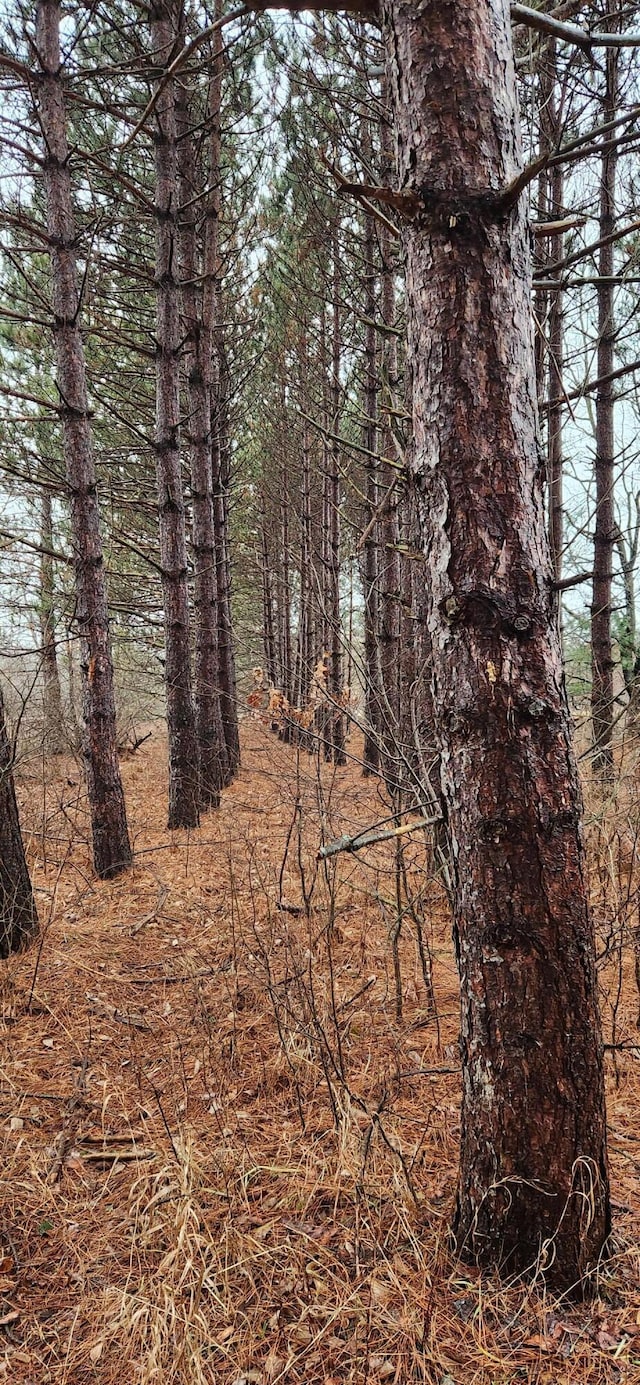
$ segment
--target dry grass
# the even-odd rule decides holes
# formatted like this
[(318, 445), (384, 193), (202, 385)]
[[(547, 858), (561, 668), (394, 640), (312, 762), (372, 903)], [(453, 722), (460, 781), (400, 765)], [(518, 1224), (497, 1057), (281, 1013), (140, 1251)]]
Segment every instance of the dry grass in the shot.
[[(612, 1168), (616, 1225), (615, 1253), (592, 1303), (578, 1307), (546, 1297), (541, 1286), (506, 1288), (459, 1265), (449, 1252), (447, 1229), (455, 1183), (458, 1126), (457, 989), (443, 897), (424, 871), (420, 843), (407, 848), (411, 886), (419, 894), (433, 960), (438, 1023), (429, 1008), (411, 920), (405, 916), (400, 943), (401, 1019), (388, 931), (394, 917), (393, 844), (383, 843), (360, 857), (342, 855), (318, 870), (315, 858), (319, 842), (379, 821), (389, 810), (354, 765), (338, 775), (285, 747), (256, 723), (245, 723), (243, 772), (196, 834), (166, 833), (163, 744), (158, 732), (123, 766), (137, 863), (128, 877), (106, 885), (92, 880), (86, 843), (86, 813), (73, 764), (58, 765), (45, 786), (37, 773), (19, 786), (44, 931), (43, 946), (6, 965), (2, 982), (1, 1124), (4, 1158), (0, 1259), (1, 1378), (36, 1385), (229, 1385), (241, 1381), (278, 1385), (424, 1381), (434, 1385), (553, 1385), (640, 1381), (638, 1210), (640, 1067), (635, 1047), (618, 1048), (608, 1057)], [(619, 1045), (638, 1043), (633, 942), (637, 916), (634, 792), (627, 784), (623, 803), (592, 804), (592, 880), (599, 925), (606, 1038)]]

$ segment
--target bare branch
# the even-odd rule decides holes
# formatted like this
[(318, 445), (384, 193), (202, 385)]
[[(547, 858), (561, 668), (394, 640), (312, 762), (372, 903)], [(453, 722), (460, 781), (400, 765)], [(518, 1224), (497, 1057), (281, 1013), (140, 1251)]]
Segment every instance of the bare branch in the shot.
[(511, 18), (514, 23), (520, 24), (577, 46), (588, 52), (593, 47), (615, 48), (636, 47), (640, 46), (640, 33), (618, 34), (607, 32), (585, 30), (576, 25), (560, 21), (550, 14), (518, 4), (511, 4)]
[(434, 825), (442, 820), (440, 816), (422, 817), (392, 829), (368, 833), (359, 833), (352, 837), (345, 835), (321, 847), (317, 854), (317, 859), (322, 860), (342, 852), (354, 852), (368, 846), (388, 840), (394, 839), (422, 828)]

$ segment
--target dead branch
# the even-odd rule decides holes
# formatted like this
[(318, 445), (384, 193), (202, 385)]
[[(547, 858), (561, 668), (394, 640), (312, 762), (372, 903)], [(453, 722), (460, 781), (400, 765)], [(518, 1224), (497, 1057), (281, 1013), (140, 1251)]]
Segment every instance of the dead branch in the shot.
[(432, 826), (441, 821), (441, 816), (419, 818), (395, 828), (379, 832), (361, 833), (351, 837), (347, 835), (341, 837), (321, 847), (317, 854), (316, 860), (322, 860), (343, 852), (354, 852), (368, 846), (388, 840), (394, 839), (425, 827)]

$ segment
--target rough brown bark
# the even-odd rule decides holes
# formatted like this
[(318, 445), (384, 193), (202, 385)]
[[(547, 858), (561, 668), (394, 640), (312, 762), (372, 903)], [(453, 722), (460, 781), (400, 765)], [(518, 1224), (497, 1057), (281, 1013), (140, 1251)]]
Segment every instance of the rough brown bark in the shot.
[(7, 732), (2, 691), (0, 686), (0, 958), (5, 958), (28, 943), (38, 929), (38, 917), (22, 840), (14, 785), (12, 749)]
[(572, 1287), (600, 1257), (610, 1228), (602, 1060), (592, 933), (585, 886), (579, 791), (551, 591), (536, 413), (527, 223), (522, 199), (513, 207), (500, 196), (518, 173), (521, 157), (507, 0), (478, 0), (463, 6), (448, 0), (385, 0), (383, 19), (397, 135), (399, 186), (423, 207), (405, 229), (409, 347), (413, 372), (414, 467), (421, 537), (430, 575), (427, 605), (435, 732), (450, 841), (455, 934), (462, 994), (461, 1037), (463, 1084), (460, 1180), (454, 1229), (460, 1254), (513, 1273), (544, 1265), (556, 1286)]
[[(199, 765), (191, 671), (188, 574), (185, 515), (180, 458), (180, 328), (178, 268), (178, 182), (175, 81), (165, 82), (155, 108), (156, 310), (156, 431), (155, 448), (165, 633), (165, 673), (169, 751), (169, 828), (198, 826), (199, 819)], [(179, 33), (178, 7), (174, 0), (156, 0), (149, 11), (154, 63), (160, 74), (175, 55), (174, 46)]]
[(219, 701), (218, 611), (211, 457), (211, 415), (209, 381), (210, 366), (207, 351), (211, 349), (211, 330), (205, 330), (202, 298), (203, 288), (197, 252), (197, 185), (194, 143), (190, 128), (189, 97), (185, 83), (177, 82), (177, 125), (179, 157), (181, 209), (179, 219), (180, 265), (187, 379), (189, 448), (190, 452), (194, 583), (195, 641), (194, 677), (196, 725), (200, 773), (200, 806), (204, 811), (218, 806), (227, 767), (227, 755)]
[[(615, 458), (614, 411), (615, 384), (610, 378), (614, 368), (615, 338), (614, 287), (607, 279), (614, 275), (614, 244), (601, 245), (598, 258), (598, 332), (597, 377), (600, 382), (596, 396), (596, 421), (594, 567), (591, 620), (593, 767), (608, 779), (613, 771), (614, 667), (611, 627), (613, 562), (615, 538), (614, 480)], [(601, 168), (599, 238), (605, 239), (615, 232), (615, 199), (617, 152), (611, 147), (603, 154)], [(609, 49), (606, 58), (606, 87), (602, 120), (607, 122), (615, 118), (617, 106), (617, 53)], [(617, 8), (616, 2), (607, 4), (607, 12), (612, 15)]]
[(77, 273), (75, 232), (60, 50), (60, 4), (55, 0), (39, 0), (36, 13), (36, 46), (41, 69), (37, 84), (37, 106), (45, 145), (44, 180), (50, 250), (56, 360), (66, 477), (70, 504), (82, 681), (84, 733), (83, 744), (96, 874), (103, 878), (115, 876), (132, 862), (124, 798), (117, 753), (116, 716), (104, 570), (83, 346), (79, 323), (81, 299)]

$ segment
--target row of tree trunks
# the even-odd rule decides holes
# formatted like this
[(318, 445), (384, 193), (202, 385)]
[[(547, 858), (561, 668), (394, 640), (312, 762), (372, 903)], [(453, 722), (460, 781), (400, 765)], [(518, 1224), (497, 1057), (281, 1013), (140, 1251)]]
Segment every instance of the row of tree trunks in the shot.
[(462, 1122), (460, 1175), (455, 1232), (461, 1255), (517, 1273), (545, 1265), (557, 1286), (572, 1287), (597, 1263), (610, 1232), (602, 1061), (592, 931), (586, 894), (578, 785), (552, 593), (536, 412), (527, 221), (522, 198), (513, 206), (504, 195), (521, 164), (508, 0), (460, 5), (449, 0), (384, 0), (382, 13), (398, 147), (399, 187), (419, 209), (405, 227), (409, 345), (413, 379), (413, 464), (422, 547), (429, 564), (427, 616), (433, 698), (432, 711), (449, 839), (455, 934), (461, 984)]
[(76, 242), (60, 53), (60, 4), (55, 0), (39, 0), (36, 13), (36, 42), (40, 71), (36, 89), (38, 111), (45, 145), (44, 182), (50, 252), (56, 362), (65, 467), (70, 510), (77, 607), (76, 616), (80, 639), (84, 732), (83, 742), (96, 874), (104, 879), (115, 875), (130, 865), (131, 853), (117, 749), (113, 666), (110, 646), (107, 601), (83, 345), (79, 323), (81, 300), (76, 261)]

